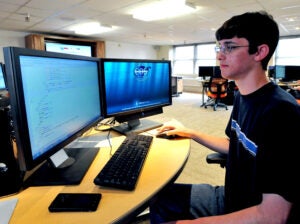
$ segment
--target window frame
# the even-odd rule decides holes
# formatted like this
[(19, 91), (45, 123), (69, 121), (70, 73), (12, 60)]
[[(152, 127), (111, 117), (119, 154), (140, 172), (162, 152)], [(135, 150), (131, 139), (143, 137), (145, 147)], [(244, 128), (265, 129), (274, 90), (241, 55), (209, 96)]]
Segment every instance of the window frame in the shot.
[[(200, 48), (209, 48), (209, 45), (214, 46), (216, 45), (216, 42), (207, 42), (203, 43), (199, 43), (180, 45), (173, 45), (172, 50), (171, 57), (173, 69), (173, 75), (188, 76), (198, 76), (198, 66), (202, 65), (205, 66), (217, 66), (218, 62), (215, 55), (214, 59), (212, 56), (213, 52), (210, 56), (202, 56)], [(300, 65), (300, 36), (287, 36), (285, 37), (280, 37), (278, 45), (270, 62), (273, 65)], [(183, 58), (177, 57), (176, 52), (177, 48), (181, 48), (184, 47), (193, 47), (193, 58)], [(290, 40), (293, 43), (289, 45), (286, 42)], [(180, 62), (182, 65), (178, 65)], [(191, 66), (188, 68), (185, 66)]]

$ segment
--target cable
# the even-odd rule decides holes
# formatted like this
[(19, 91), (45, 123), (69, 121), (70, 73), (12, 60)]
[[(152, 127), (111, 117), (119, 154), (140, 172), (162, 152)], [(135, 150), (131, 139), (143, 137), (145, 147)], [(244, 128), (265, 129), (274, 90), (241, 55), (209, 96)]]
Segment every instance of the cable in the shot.
[(105, 131), (110, 130), (113, 125), (114, 127), (115, 120), (114, 116), (113, 118), (111, 118), (103, 120), (97, 124), (95, 128), (94, 129), (98, 131)]
[(112, 145), (110, 140), (110, 136), (111, 130), (110, 128), (107, 135), (107, 139), (109, 143), (110, 147), (110, 156), (112, 156)]

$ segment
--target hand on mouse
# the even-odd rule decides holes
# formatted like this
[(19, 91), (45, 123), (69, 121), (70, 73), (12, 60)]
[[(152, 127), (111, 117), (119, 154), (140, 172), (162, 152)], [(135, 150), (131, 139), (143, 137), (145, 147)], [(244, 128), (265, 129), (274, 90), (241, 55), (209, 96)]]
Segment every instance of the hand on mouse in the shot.
[(172, 125), (166, 124), (168, 125), (163, 125), (163, 126), (157, 129), (157, 134), (163, 133), (169, 136), (177, 136), (186, 137), (190, 138), (191, 136), (191, 130), (184, 127), (185, 126), (179, 125)]

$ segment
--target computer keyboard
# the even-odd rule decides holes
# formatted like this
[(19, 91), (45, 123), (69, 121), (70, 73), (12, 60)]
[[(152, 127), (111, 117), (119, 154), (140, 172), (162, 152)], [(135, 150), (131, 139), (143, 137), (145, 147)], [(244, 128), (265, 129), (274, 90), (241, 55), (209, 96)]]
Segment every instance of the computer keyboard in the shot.
[(96, 177), (95, 176), (94, 182), (96, 185), (116, 188), (124, 190), (134, 190), (139, 176), (144, 163), (152, 142), (154, 136), (138, 134), (140, 135), (133, 134), (133, 135), (126, 136), (126, 138), (119, 147)]

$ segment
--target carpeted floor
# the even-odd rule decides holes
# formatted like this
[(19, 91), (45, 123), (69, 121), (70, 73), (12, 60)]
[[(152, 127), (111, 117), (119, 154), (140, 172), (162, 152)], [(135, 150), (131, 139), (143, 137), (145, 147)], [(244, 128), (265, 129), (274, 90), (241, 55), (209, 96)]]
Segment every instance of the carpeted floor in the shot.
[[(227, 111), (223, 108), (218, 108), (216, 112), (210, 107), (206, 108), (200, 107), (201, 103), (201, 94), (189, 93), (185, 92), (178, 97), (173, 97), (173, 105), (164, 108), (164, 114), (154, 116), (150, 118), (165, 122), (175, 118), (177, 120), (187, 127), (195, 129), (210, 134), (218, 136), (226, 136), (224, 131), (228, 121), (231, 112), (232, 106), (229, 106)], [(177, 182), (192, 183), (209, 183), (215, 185), (223, 184), (224, 180), (224, 169), (217, 165), (206, 163), (206, 155), (212, 151), (192, 140), (191, 143), (191, 153), (188, 161), (183, 171), (177, 180)]]
[[(200, 107), (201, 103), (201, 94), (184, 92), (177, 97), (173, 97), (173, 105), (164, 108), (164, 113), (150, 117), (149, 119), (156, 120), (162, 122), (167, 122), (173, 119), (175, 119), (187, 127), (199, 130), (206, 133), (218, 136), (225, 136), (224, 131), (228, 121), (233, 106), (228, 106), (228, 111), (223, 108), (218, 108), (216, 112), (210, 107), (206, 109), (204, 107)], [(206, 155), (212, 152), (208, 149), (193, 141), (191, 141), (191, 154), (185, 167), (181, 174), (175, 182), (188, 183), (208, 183), (214, 185), (222, 185), (224, 182), (224, 178), (225, 170), (218, 165), (214, 164), (206, 164)], [(149, 224), (149, 221), (143, 221), (137, 223)]]

